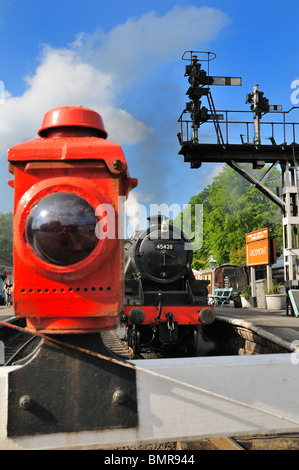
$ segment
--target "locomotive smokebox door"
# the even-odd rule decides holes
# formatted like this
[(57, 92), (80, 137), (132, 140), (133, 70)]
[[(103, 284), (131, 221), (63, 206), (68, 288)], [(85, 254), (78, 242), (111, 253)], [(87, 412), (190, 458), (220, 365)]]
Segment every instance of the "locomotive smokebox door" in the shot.
[(123, 304), (124, 280), (124, 259), (123, 240), (118, 235), (120, 202), (137, 183), (137, 179), (131, 179), (127, 170), (127, 164), (120, 146), (109, 141), (100, 114), (80, 106), (55, 108), (46, 114), (39, 132), (40, 137), (11, 147), (8, 152), (9, 169), (15, 180), (8, 183), (14, 187), (14, 305), (16, 317), (26, 317), (28, 328), (49, 333), (80, 333), (100, 331), (116, 327), (119, 313)]

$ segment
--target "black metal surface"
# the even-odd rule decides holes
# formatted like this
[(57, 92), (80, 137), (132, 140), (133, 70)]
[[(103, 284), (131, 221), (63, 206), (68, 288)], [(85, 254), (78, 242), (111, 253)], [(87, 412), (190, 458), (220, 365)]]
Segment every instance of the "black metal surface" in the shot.
[(190, 268), (192, 260), (193, 253), (191, 249), (186, 249), (187, 239), (180, 229), (176, 227), (166, 225), (163, 232), (163, 223), (156, 222), (151, 224), (149, 228), (143, 231), (135, 232), (133, 236), (126, 242), (125, 247), (126, 264), (125, 273), (126, 280), (129, 280), (133, 273), (138, 274), (138, 276), (160, 284), (167, 284), (176, 281), (186, 274)]
[(207, 304), (207, 297), (208, 293), (207, 286), (210, 282), (205, 280), (183, 279), (167, 285), (163, 285), (163, 289), (157, 290), (157, 286), (152, 282), (145, 279), (139, 280), (130, 280), (126, 280), (125, 296), (125, 305), (137, 305), (158, 306), (160, 297), (162, 294), (162, 302), (164, 306), (185, 305), (199, 305), (203, 306)]
[[(74, 432), (115, 428), (123, 428), (136, 427), (138, 421), (135, 370), (70, 348), (45, 341), (25, 365), (9, 374), (8, 418), (7, 431), (8, 437), (65, 432)], [(87, 349), (112, 357), (116, 357), (110, 350), (105, 347), (99, 334), (87, 335), (59, 336), (59, 340)], [(121, 396), (121, 400), (115, 398)]]
[(160, 322), (159, 327), (159, 340), (163, 343), (165, 344), (170, 343), (176, 343), (178, 340), (178, 327), (177, 322), (173, 322), (169, 327), (169, 324), (165, 322)]
[(232, 161), (243, 163), (247, 162), (252, 163), (255, 161), (262, 161), (266, 163), (272, 163), (278, 161), (287, 161), (294, 158), (294, 151), (298, 151), (298, 145), (291, 145), (283, 144), (274, 146), (274, 145), (233, 144), (216, 144), (184, 142), (179, 153), (180, 155), (184, 155), (184, 161), (189, 162), (193, 165), (199, 164), (203, 162), (217, 162), (226, 163)]

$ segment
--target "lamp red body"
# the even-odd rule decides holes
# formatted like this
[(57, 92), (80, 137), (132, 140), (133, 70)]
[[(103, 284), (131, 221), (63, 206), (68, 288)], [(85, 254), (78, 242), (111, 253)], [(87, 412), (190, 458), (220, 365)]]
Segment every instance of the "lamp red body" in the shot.
[[(39, 133), (41, 137), (11, 147), (8, 152), (9, 169), (14, 176), (14, 180), (8, 183), (14, 187), (14, 308), (16, 317), (26, 317), (29, 329), (52, 333), (76, 333), (100, 331), (116, 327), (123, 304), (124, 286), (124, 240), (119, 236), (118, 227), (120, 212), (120, 196), (126, 197), (131, 189), (137, 185), (137, 180), (130, 178), (121, 146), (106, 140), (107, 135), (100, 115), (91, 110), (80, 107), (62, 107), (49, 111), (45, 116)], [(111, 209), (108, 214), (107, 207)]]

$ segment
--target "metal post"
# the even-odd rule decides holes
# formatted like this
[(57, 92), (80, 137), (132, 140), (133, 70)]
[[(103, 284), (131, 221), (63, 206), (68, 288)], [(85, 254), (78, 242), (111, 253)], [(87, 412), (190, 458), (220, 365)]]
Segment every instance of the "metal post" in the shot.
[(252, 295), (253, 307), (256, 307), (257, 305), (256, 285), (255, 267), (251, 267), (250, 269), (251, 279), (251, 289)]
[[(285, 163), (282, 167), (282, 191), (285, 202), (285, 209), (283, 219), (284, 249), (285, 278), (287, 291), (290, 289), (299, 289), (299, 248), (298, 237), (299, 217), (298, 212), (299, 200), (298, 167), (298, 163), (296, 159), (296, 155), (294, 155), (294, 160)], [(288, 313), (288, 306), (287, 308), (287, 315)]]
[(272, 277), (272, 265), (267, 265), (267, 286), (268, 292), (271, 292), (273, 286)]
[(198, 143), (198, 127), (195, 123), (193, 119), (193, 127), (192, 125), (193, 131), (193, 137), (192, 142), (194, 143)]
[(256, 84), (253, 87), (253, 93), (254, 113), (254, 142), (257, 146), (261, 144), (260, 131), (260, 114), (256, 109), (258, 108), (259, 100), (259, 95), (258, 90), (259, 86), (260, 85)]
[(230, 143), (228, 141), (229, 134), (228, 133), (228, 111), (225, 112), (226, 118), (226, 144)]
[(215, 272), (216, 268), (213, 268), (212, 271), (212, 294), (214, 297), (215, 293)]

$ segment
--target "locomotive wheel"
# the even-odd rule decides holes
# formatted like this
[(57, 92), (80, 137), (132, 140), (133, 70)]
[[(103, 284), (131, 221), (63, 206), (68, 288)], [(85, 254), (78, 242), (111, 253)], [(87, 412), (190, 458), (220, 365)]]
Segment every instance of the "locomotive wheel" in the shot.
[(197, 327), (194, 327), (193, 330), (193, 344), (192, 353), (197, 353), (198, 347), (198, 331)]
[(185, 338), (186, 343), (186, 352), (193, 355), (194, 353), (196, 356), (198, 349), (198, 342), (199, 340), (198, 329), (195, 325), (194, 327), (189, 327), (188, 331)]
[(134, 354), (138, 354), (140, 350), (140, 331), (136, 330), (136, 328), (134, 327), (131, 333), (131, 346), (134, 353)]

